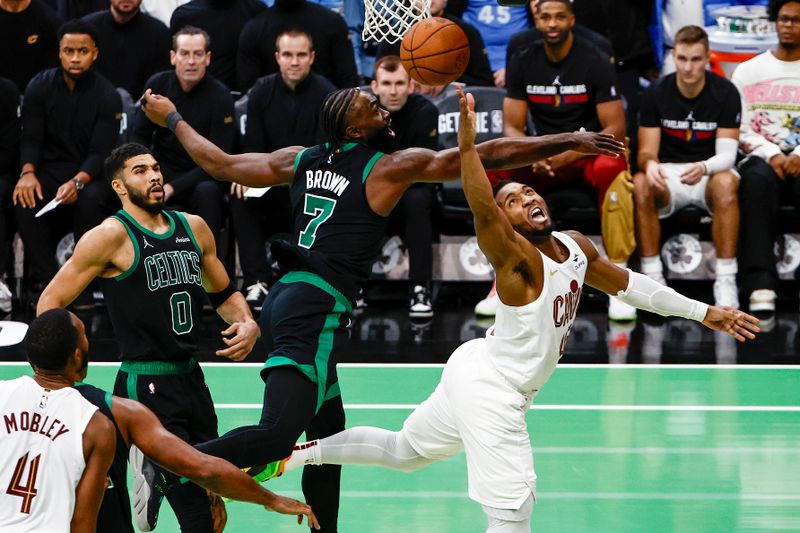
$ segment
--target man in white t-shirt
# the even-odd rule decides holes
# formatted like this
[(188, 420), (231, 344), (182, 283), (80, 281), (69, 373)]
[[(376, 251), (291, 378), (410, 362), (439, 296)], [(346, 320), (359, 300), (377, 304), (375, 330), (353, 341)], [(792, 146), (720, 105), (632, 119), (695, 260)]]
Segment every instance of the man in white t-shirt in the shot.
[(740, 226), (741, 242), (739, 257), (740, 284), (744, 295), (749, 293), (749, 311), (766, 317), (774, 315), (778, 278), (774, 253), (774, 243), (776, 238), (779, 201), (780, 196), (794, 196), (796, 204), (800, 173), (800, 106), (797, 99), (800, 94), (800, 0), (771, 0), (768, 9), (770, 21), (775, 22), (779, 40), (775, 50), (765, 52), (739, 65), (731, 78), (742, 96), (742, 123), (739, 149), (748, 157), (740, 165), (741, 182), (739, 192), (741, 220)]
[(436, 390), (408, 417), (399, 433), (371, 427), (355, 427), (325, 438), (296, 446), (293, 455), (282, 465), (286, 471), (308, 464), (372, 464), (404, 471), (416, 470), (465, 450), (467, 462), (469, 497), (481, 504), (488, 521), (487, 533), (530, 533), (536, 482), (532, 451), (525, 415), (538, 391), (547, 382), (560, 360), (575, 317), (584, 282), (633, 306), (653, 312), (697, 320), (712, 329), (728, 332), (739, 341), (755, 338), (757, 319), (731, 308), (710, 306), (683, 296), (648, 277), (617, 266), (600, 256), (590, 241), (577, 231), (555, 232), (546, 202), (528, 185), (503, 180), (492, 188), (474, 146), (475, 126), (474, 100), (460, 90), (461, 116), (458, 133), (464, 192), (473, 214), (478, 243), (495, 270), (499, 300), (495, 324), (483, 339), (475, 339), (460, 346), (449, 359)]

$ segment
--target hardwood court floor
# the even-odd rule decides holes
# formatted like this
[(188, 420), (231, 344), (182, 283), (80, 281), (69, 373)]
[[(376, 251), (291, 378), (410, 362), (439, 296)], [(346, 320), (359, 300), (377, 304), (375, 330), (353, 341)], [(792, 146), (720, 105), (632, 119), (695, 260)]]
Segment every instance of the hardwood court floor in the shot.
[[(652, 365), (562, 365), (541, 392), (527, 416), (539, 479), (532, 526), (536, 532), (665, 532), (800, 531), (800, 366)], [(468, 499), (464, 453), (409, 475), (372, 467), (343, 467), (340, 531), (351, 533), (391, 532), (458, 533), (483, 532), (486, 524), (479, 505)], [(399, 430), (409, 411), (431, 393), (441, 372), (441, 365), (339, 365), (348, 426), (373, 425)], [(217, 407), (221, 431), (258, 421), (262, 389), (257, 364), (203, 365)], [(289, 517), (279, 516), (245, 504), (230, 503), (227, 532), (303, 532)], [(293, 472), (268, 483), (268, 489), (299, 498), (299, 473)], [(112, 384), (117, 364), (92, 364), (88, 382), (107, 388)], [(157, 531), (171, 533), (179, 531), (170, 509), (165, 505)], [(0, 369), (0, 380), (29, 372), (21, 363), (5, 363)]]

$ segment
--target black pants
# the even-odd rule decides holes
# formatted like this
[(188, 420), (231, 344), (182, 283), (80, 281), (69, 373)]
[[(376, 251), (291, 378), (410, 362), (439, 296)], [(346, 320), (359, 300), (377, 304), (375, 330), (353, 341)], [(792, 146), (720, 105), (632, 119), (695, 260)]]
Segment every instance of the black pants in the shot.
[(427, 284), (432, 280), (433, 258), (432, 250), (434, 238), (432, 215), (436, 200), (436, 193), (435, 186), (430, 184), (413, 184), (403, 195), (392, 213), (392, 227), (396, 227), (400, 221), (403, 225), (403, 241), (408, 251), (409, 259), (409, 280), (411, 284)]
[(119, 208), (119, 200), (106, 180), (101, 177), (91, 180), (78, 195), (77, 201), (70, 205), (61, 205), (39, 218), (35, 217), (36, 213), (48, 202), (54, 198), (58, 189), (64, 182), (49, 174), (44, 166), (37, 175), (42, 187), (43, 200), (37, 202), (35, 208), (24, 208), (19, 205), (14, 207), (18, 230), (22, 239), (32, 281), (38, 284), (47, 284), (57, 272), (56, 247), (60, 239), (70, 231), (74, 232), (76, 242), (81, 236)]
[[(293, 446), (305, 430), (307, 440), (323, 438), (344, 430), (345, 418), (341, 396), (336, 396), (322, 403), (319, 411), (315, 412), (318, 392), (317, 385), (313, 383), (294, 366), (281, 366), (270, 370), (266, 377), (262, 415), (258, 425), (241, 427), (230, 431), (222, 437), (196, 446), (202, 452), (225, 459), (239, 467), (262, 465), (288, 457), (292, 452)], [(313, 509), (324, 531), (329, 533), (337, 531), (341, 465), (305, 466), (302, 478), (302, 487), (307, 502)]]
[[(191, 372), (184, 374), (150, 375), (135, 375), (120, 371), (117, 376), (114, 388), (114, 395), (139, 401), (153, 411), (167, 430), (190, 444), (206, 441), (217, 437), (217, 419), (212, 400), (200, 367), (196, 366)], [(213, 522), (206, 490), (193, 483), (175, 484), (167, 493), (166, 497), (175, 514), (183, 533), (213, 533)]]
[(231, 212), (245, 287), (253, 284), (258, 281), (269, 282), (270, 267), (267, 263), (266, 250), (266, 241), (270, 236), (280, 232), (291, 232), (291, 207), (289, 191), (289, 187), (274, 187), (261, 197), (241, 199), (231, 196), (230, 201)]
[(738, 252), (739, 284), (746, 299), (752, 291), (758, 289), (767, 289), (776, 290), (778, 283), (774, 245), (777, 235), (779, 200), (782, 188), (781, 182), (770, 165), (760, 158), (751, 156), (740, 168), (741, 180), (738, 193), (740, 205), (740, 241)]

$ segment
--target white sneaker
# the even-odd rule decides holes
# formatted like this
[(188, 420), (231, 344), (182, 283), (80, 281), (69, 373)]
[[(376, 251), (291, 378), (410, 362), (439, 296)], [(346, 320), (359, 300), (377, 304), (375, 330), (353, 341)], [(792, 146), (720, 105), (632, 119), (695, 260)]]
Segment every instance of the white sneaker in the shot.
[(248, 304), (254, 311), (261, 311), (263, 303), (268, 293), (267, 285), (263, 282), (257, 281), (257, 282), (247, 287), (246, 288), (246, 293), (245, 297)]
[(608, 316), (610, 320), (617, 321), (630, 321), (636, 319), (637, 312), (636, 308), (626, 303), (614, 296), (609, 296)]
[(726, 306), (733, 307), (737, 309), (739, 308), (738, 288), (734, 276), (720, 276), (715, 281), (713, 287), (714, 298), (716, 306)]
[(775, 313), (775, 305), (776, 295), (775, 291), (768, 289), (757, 289), (752, 292), (749, 299), (749, 312)]
[(414, 285), (411, 296), (410, 295), (409, 316), (412, 318), (428, 318), (433, 316), (433, 311), (431, 302), (430, 291), (425, 286), (419, 285)]
[(493, 282), (491, 289), (486, 297), (476, 304), (474, 311), (476, 315), (481, 316), (494, 317), (496, 313), (499, 301), (496, 290), (496, 282)]
[(0, 280), (0, 312), (4, 313), (8, 313), (12, 311), (12, 293), (9, 288), (4, 281)]

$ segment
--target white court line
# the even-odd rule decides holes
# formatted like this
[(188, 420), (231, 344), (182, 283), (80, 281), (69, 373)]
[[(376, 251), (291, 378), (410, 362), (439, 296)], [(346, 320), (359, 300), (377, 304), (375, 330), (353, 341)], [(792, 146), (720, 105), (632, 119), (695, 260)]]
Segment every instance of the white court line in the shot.
[[(710, 493), (622, 492), (554, 492), (536, 491), (537, 500), (628, 500), (691, 501), (757, 501), (776, 502), (780, 501), (793, 502), (800, 501), (800, 495), (790, 494), (762, 494)], [(467, 492), (449, 491), (350, 491), (345, 490), (340, 492), (343, 498), (364, 499), (468, 499)], [(281, 494), (288, 497), (302, 498), (303, 494), (299, 491), (282, 491)]]
[(794, 444), (783, 447), (712, 447), (705, 448), (695, 447), (686, 448), (662, 447), (555, 447), (534, 447), (534, 454), (539, 455), (543, 454), (566, 455), (749, 455), (800, 454), (800, 450)]
[[(769, 365), (701, 364), (599, 364), (564, 364), (558, 365), (557, 370), (590, 369), (662, 370), (666, 369), (687, 370), (800, 370), (800, 365)], [(337, 368), (364, 369), (376, 368), (399, 369), (435, 369), (444, 367), (443, 363), (426, 364), (418, 363), (339, 363)], [(237, 367), (250, 368), (263, 368), (263, 363), (208, 362), (201, 362), (201, 367), (216, 367), (233, 368)], [(91, 367), (118, 367), (120, 362), (90, 362)], [(17, 366), (29, 368), (29, 364), (25, 362), (0, 361), (0, 366)]]
[[(800, 406), (739, 406), (731, 405), (713, 406), (691, 405), (571, 405), (542, 404), (530, 406), (532, 410), (581, 411), (651, 411), (684, 412), (800, 412)], [(357, 410), (413, 410), (420, 404), (344, 404), (344, 409)], [(221, 409), (243, 410), (248, 409), (261, 409), (263, 404), (245, 403), (215, 403), (214, 408)]]

